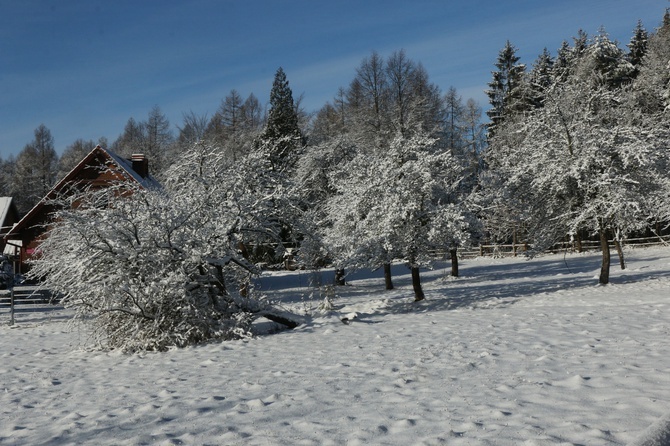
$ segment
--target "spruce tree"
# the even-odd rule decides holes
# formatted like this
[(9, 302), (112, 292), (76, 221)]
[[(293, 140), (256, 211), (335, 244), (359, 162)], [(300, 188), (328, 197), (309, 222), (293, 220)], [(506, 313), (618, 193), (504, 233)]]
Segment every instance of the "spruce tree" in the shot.
[(610, 39), (604, 28), (601, 28), (596, 36), (594, 36), (593, 41), (587, 48), (580, 72), (580, 75), (585, 78), (594, 75), (593, 79), (595, 86), (604, 85), (610, 88), (618, 88), (630, 81), (633, 71), (633, 66), (627, 61), (625, 52), (619, 47), (617, 42)]
[(281, 169), (291, 163), (292, 154), (302, 145), (302, 135), (298, 123), (298, 118), (295, 108), (292, 91), (283, 69), (280, 67), (276, 72), (270, 95), (270, 108), (267, 123), (263, 132), (258, 141), (258, 146), (264, 146), (268, 153), (269, 160), (273, 170)]
[(538, 57), (534, 64), (529, 76), (531, 95), (531, 103), (534, 108), (542, 107), (547, 89), (553, 84), (553, 78), (552, 73), (554, 66), (554, 61), (546, 47)]
[(629, 62), (633, 65), (634, 69), (633, 76), (636, 77), (639, 72), (640, 66), (647, 50), (648, 34), (643, 26), (641, 21), (639, 21), (633, 33), (630, 43), (627, 45), (629, 50), (627, 57)]
[(491, 107), (486, 113), (491, 120), (488, 126), (488, 138), (492, 137), (495, 132), (496, 127), (506, 118), (510, 108), (510, 104), (514, 102), (515, 96), (519, 94), (519, 88), (522, 84), (525, 71), (525, 65), (518, 63), (520, 59), (516, 54), (517, 49), (507, 40), (504, 48), (500, 51), (495, 65), (497, 71), (492, 72), (493, 80), (487, 85), (491, 88), (486, 91)]

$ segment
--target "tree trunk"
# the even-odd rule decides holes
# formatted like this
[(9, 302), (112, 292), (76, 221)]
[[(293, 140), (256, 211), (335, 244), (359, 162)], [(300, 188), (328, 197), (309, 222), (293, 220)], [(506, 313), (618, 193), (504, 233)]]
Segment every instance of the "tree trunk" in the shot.
[(294, 329), (304, 322), (300, 316), (284, 311), (273, 308), (269, 308), (262, 311), (256, 313), (257, 315), (278, 323), (284, 325), (290, 329)]
[(425, 296), (421, 286), (419, 268), (415, 266), (411, 266), (412, 283), (413, 287), (415, 296), (415, 301), (419, 301), (424, 300)]
[(339, 268), (335, 270), (335, 285), (342, 286), (346, 285), (345, 284), (345, 271), (343, 268)]
[(391, 263), (384, 263), (383, 268), (384, 268), (385, 288), (386, 290), (390, 290), (394, 289), (393, 283), (392, 282)]
[(579, 231), (577, 231), (575, 235), (575, 240), (577, 252), (580, 253), (583, 251), (582, 240), (581, 236)]
[(602, 254), (602, 263), (600, 276), (599, 280), (600, 284), (608, 284), (609, 280), (610, 257), (610, 253), (608, 241), (607, 236), (607, 232), (604, 228), (599, 231)]
[(618, 254), (620, 262), (621, 269), (624, 270), (625, 268), (625, 264), (624, 255), (620, 241), (617, 239), (614, 240), (616, 250)]
[(457, 252), (457, 248), (452, 248), (451, 250), (450, 248), (451, 268), (451, 276), (454, 277), (459, 277), (458, 261)]

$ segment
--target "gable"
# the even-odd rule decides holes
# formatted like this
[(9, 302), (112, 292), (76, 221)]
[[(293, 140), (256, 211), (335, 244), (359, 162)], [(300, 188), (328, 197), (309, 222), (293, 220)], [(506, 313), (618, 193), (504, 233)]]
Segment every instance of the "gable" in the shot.
[(12, 197), (0, 197), (0, 237), (8, 233), (12, 228), (14, 224), (18, 222), (18, 212), (14, 201)]
[(45, 197), (41, 200), (23, 217), (9, 234), (5, 234), (5, 238), (19, 238), (24, 242), (24, 246), (37, 239), (44, 230), (44, 225), (48, 222), (50, 214), (55, 210), (50, 201), (60, 194), (68, 194), (70, 189), (81, 190), (88, 188), (97, 189), (109, 186), (110, 184), (122, 182), (131, 182), (139, 184), (142, 188), (151, 188), (160, 187), (159, 183), (149, 175), (143, 176), (133, 170), (133, 165), (131, 161), (125, 160), (112, 152), (97, 146), (62, 179), (57, 183)]

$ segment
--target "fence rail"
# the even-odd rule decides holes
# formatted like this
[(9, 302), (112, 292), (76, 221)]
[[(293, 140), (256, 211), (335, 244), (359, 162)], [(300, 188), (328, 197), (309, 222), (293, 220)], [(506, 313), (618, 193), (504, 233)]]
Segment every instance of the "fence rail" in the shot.
[(33, 286), (20, 285), (12, 287), (14, 289), (4, 290), (0, 290), (0, 321), (5, 322), (5, 317), (7, 318), (6, 322), (10, 324), (14, 324), (14, 318), (15, 314), (43, 311), (49, 311), (63, 308), (58, 300), (53, 297), (51, 293), (46, 290)]
[[(488, 256), (499, 257), (505, 257), (516, 256), (531, 249), (532, 245), (528, 243), (517, 243), (515, 244), (482, 244), (477, 247), (470, 249), (459, 249), (458, 254), (460, 258), (464, 259)], [(670, 235), (660, 236), (634, 238), (629, 238), (621, 241), (622, 246), (638, 247), (651, 246), (670, 246)], [(571, 252), (579, 252), (580, 250), (576, 242), (559, 242), (544, 252), (548, 253)], [(581, 242), (581, 252), (600, 250), (600, 241), (585, 240)], [(449, 251), (434, 251), (437, 257), (449, 258)], [(615, 248), (614, 240), (609, 240), (610, 248)]]

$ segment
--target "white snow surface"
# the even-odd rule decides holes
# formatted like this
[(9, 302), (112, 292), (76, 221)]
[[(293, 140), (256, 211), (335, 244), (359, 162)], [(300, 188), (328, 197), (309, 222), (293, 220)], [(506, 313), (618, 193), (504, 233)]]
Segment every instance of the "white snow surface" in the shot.
[[(70, 310), (16, 313), (16, 325), (9, 327), (7, 309), (0, 309), (0, 445), (94, 444), (99, 445), (339, 445), (343, 444), (556, 445), (665, 444), (670, 411), (670, 248), (627, 249), (628, 268), (622, 271), (613, 262), (610, 285), (598, 286), (599, 254), (550, 255), (532, 260), (483, 258), (461, 261), (459, 279), (446, 278), (446, 267), (421, 273), (427, 300), (414, 304), (408, 269), (394, 266), (396, 290), (384, 291), (382, 271), (352, 274), (346, 287), (337, 287), (332, 312), (315, 314), (321, 300), (308, 285), (308, 272), (270, 273), (260, 279), (261, 287), (295, 311), (312, 311), (313, 319), (296, 329), (235, 342), (214, 343), (160, 353), (126, 354), (90, 349), (85, 331), (69, 326)], [(340, 319), (352, 312), (357, 315), (345, 324)], [(325, 284), (331, 271), (324, 271)]]

